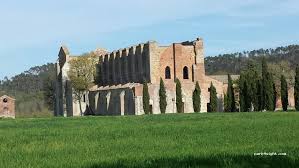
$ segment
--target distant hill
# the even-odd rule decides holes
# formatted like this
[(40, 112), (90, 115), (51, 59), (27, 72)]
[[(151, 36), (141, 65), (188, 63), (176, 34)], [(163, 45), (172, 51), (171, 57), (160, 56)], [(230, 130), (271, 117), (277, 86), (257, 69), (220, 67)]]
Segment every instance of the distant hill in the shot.
[(258, 64), (264, 56), (269, 64), (278, 64), (284, 61), (288, 62), (291, 69), (294, 69), (299, 62), (299, 45), (290, 45), (285, 47), (278, 47), (274, 49), (262, 49), (250, 51), (246, 51), (228, 54), (223, 54), (216, 56), (210, 56), (205, 58), (205, 67), (207, 75), (223, 75), (228, 73), (233, 74), (240, 74), (241, 70), (245, 68), (249, 62), (252, 62)]
[(6, 94), (16, 98), (16, 108), (17, 116), (29, 116), (27, 117), (37, 116), (50, 115), (53, 108), (53, 83), (55, 72), (54, 64), (50, 63), (40, 66), (36, 66), (31, 68), (27, 71), (24, 72), (9, 79), (6, 77), (2, 80), (0, 80), (0, 95)]

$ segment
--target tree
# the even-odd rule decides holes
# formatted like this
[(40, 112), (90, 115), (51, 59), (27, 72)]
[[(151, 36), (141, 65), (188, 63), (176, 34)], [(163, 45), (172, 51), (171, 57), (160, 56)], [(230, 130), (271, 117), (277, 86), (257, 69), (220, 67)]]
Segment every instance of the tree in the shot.
[(257, 72), (258, 66), (255, 62), (250, 61), (247, 66), (247, 68), (242, 71), (240, 77), (239, 82), (240, 102), (240, 111), (247, 112), (251, 111), (253, 108), (256, 112), (257, 111), (259, 102), (258, 103), (257, 88), (257, 82), (259, 79), (258, 70)]
[(217, 102), (218, 98), (217, 97), (217, 93), (216, 89), (211, 81), (211, 85), (209, 89), (210, 91), (210, 112), (217, 112), (217, 107), (218, 103)]
[(248, 87), (248, 81), (244, 74), (241, 74), (239, 83), (241, 84), (239, 84), (240, 90), (240, 111), (243, 112), (249, 112), (251, 107), (250, 92), (249, 88)]
[(295, 107), (298, 112), (299, 110), (299, 65), (297, 65), (296, 71), (295, 82), (294, 91), (295, 103)]
[(281, 78), (281, 97), (282, 107), (284, 111), (287, 111), (289, 103), (288, 102), (288, 85), (286, 79), (284, 75), (282, 75)]
[(47, 105), (49, 110), (54, 110), (55, 92), (55, 83), (54, 78), (53, 80), (50, 76), (46, 78), (44, 82), (44, 93), (43, 91), (44, 95), (44, 100), (46, 104)]
[(262, 61), (262, 77), (263, 95), (263, 109), (265, 109), (269, 111), (274, 111), (275, 109), (275, 105), (274, 100), (275, 102), (275, 96), (274, 83), (272, 75), (268, 70), (267, 64), (265, 60), (265, 58), (263, 58)]
[(150, 103), (149, 105), (150, 98), (148, 88), (148, 86), (146, 82), (144, 82), (143, 85), (143, 106), (144, 112), (145, 114), (149, 114), (151, 113), (150, 108)]
[(255, 108), (255, 111), (262, 111), (263, 109), (262, 104), (263, 106), (262, 100), (263, 102), (262, 98), (263, 94), (262, 96), (263, 93), (262, 88), (262, 83), (260, 79), (256, 81), (256, 88), (257, 88), (256, 92), (257, 100)]
[(160, 110), (163, 115), (166, 111), (167, 103), (167, 97), (165, 87), (164, 82), (162, 78), (160, 78), (160, 85), (159, 94), (159, 98)]
[(201, 91), (198, 81), (197, 81), (195, 86), (195, 90), (194, 90), (192, 98), (193, 98), (193, 104), (194, 112), (200, 112), (201, 110)]
[(183, 107), (182, 94), (181, 86), (181, 83), (178, 78), (177, 80), (176, 78), (176, 101), (177, 111), (178, 113), (182, 113), (184, 112), (183, 109), (184, 111)]
[(236, 110), (235, 97), (233, 85), (233, 82), (230, 74), (228, 74), (228, 81), (227, 96), (227, 111), (230, 112), (235, 112)]
[(74, 99), (79, 102), (81, 116), (83, 116), (82, 105), (82, 101), (83, 97), (88, 91), (90, 87), (94, 85), (95, 74), (96, 70), (96, 63), (97, 63), (94, 57), (90, 56), (87, 54), (75, 58), (70, 61), (70, 69), (68, 73), (69, 78), (71, 83), (71, 87), (73, 88), (73, 94), (75, 95)]
[(224, 112), (229, 112), (227, 100), (227, 95), (228, 94), (224, 93)]

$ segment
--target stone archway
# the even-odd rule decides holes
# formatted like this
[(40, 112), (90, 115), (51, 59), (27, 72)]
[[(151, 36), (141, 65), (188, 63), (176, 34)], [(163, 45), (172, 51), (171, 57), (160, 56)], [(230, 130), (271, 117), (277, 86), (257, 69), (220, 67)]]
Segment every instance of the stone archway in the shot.
[(9, 111), (8, 107), (4, 107), (3, 110), (3, 114), (5, 115), (9, 115)]

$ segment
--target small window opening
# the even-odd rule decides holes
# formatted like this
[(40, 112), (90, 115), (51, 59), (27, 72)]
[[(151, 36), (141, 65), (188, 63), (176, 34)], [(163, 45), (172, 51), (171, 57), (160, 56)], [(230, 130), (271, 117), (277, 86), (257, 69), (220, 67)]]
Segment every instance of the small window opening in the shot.
[(168, 65), (165, 69), (165, 79), (171, 79), (171, 73), (170, 68)]

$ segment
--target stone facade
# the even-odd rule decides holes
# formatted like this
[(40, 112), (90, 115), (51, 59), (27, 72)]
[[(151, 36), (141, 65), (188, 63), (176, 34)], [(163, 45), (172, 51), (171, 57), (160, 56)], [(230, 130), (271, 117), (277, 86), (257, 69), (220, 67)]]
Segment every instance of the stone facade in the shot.
[[(74, 56), (71, 56), (67, 47), (63, 46), (60, 49), (58, 56), (59, 57), (56, 63), (56, 73), (55, 94), (55, 100), (54, 115), (57, 116), (80, 116), (80, 111), (79, 102), (74, 100), (73, 97), (74, 97), (70, 81), (68, 76), (68, 72), (70, 67), (69, 63), (72, 59), (76, 59), (78, 57)], [(85, 94), (81, 104), (82, 102), (82, 110), (85, 111), (88, 104), (88, 93)], [(92, 54), (98, 57), (106, 53), (106, 50), (102, 49), (96, 49)]]
[[(201, 89), (201, 112), (207, 112), (207, 108), (209, 101), (209, 89), (211, 82), (216, 87), (219, 104), (218, 111), (223, 111), (223, 97), (225, 85), (220, 81), (205, 75), (204, 56), (203, 40), (199, 38), (194, 41), (178, 43), (174, 43), (168, 46), (159, 46), (158, 43), (153, 41), (123, 49), (99, 55), (99, 62), (97, 66), (97, 73), (99, 74), (98, 85), (90, 89), (84, 105), (90, 107), (88, 110), (92, 110), (96, 115), (140, 115), (144, 114), (142, 100), (143, 82), (147, 82), (149, 87), (150, 103), (153, 114), (160, 114), (159, 101), (159, 88), (160, 78), (164, 79), (167, 95), (167, 113), (176, 113), (175, 79), (179, 79), (182, 84), (182, 88), (184, 107), (184, 113), (194, 113), (193, 107), (192, 94), (194, 90), (196, 81), (199, 82)], [(72, 100), (72, 90), (69, 86), (69, 82), (67, 74), (69, 67), (68, 61), (73, 58), (69, 54), (67, 48), (61, 47), (57, 64), (56, 103), (55, 115), (74, 116), (79, 115), (78, 104)]]
[(12, 98), (8, 96), (4, 95), (5, 96), (0, 97), (0, 118), (15, 118), (15, 99)]

